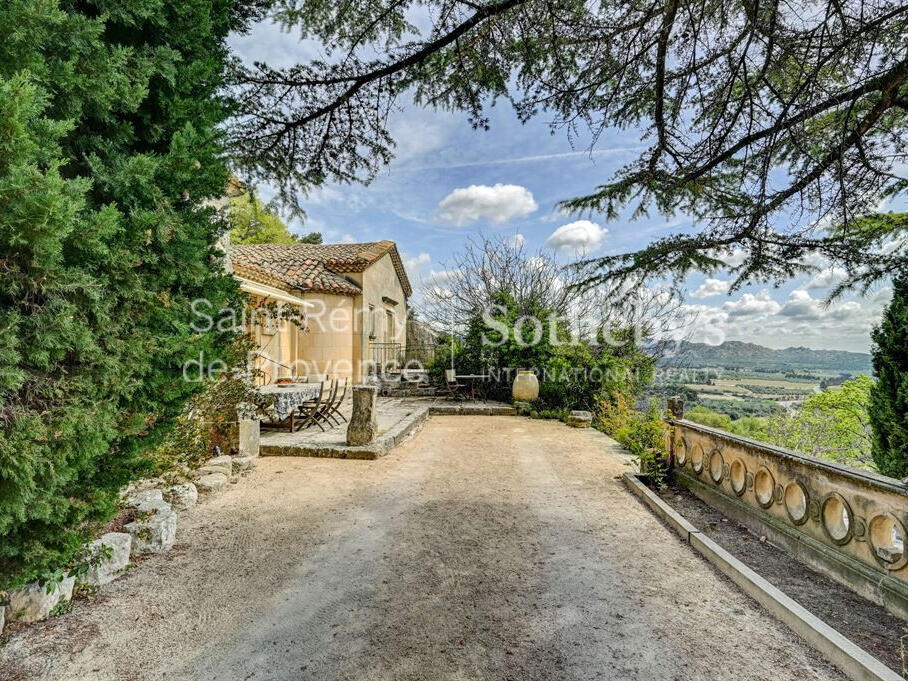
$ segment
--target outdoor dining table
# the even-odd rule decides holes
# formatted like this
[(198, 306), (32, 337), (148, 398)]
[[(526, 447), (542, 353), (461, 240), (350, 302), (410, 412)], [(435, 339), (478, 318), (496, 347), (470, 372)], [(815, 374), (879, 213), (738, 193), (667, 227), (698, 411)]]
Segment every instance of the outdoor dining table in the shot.
[(318, 397), (320, 389), (320, 383), (294, 383), (285, 385), (271, 384), (255, 389), (259, 396), (258, 405), (262, 413), (268, 418), (278, 423), (295, 414), (301, 405)]
[(475, 399), (476, 395), (476, 384), (484, 381), (488, 379), (489, 375), (469, 374), (464, 375), (455, 375), (456, 379), (465, 381), (469, 386), (471, 399)]

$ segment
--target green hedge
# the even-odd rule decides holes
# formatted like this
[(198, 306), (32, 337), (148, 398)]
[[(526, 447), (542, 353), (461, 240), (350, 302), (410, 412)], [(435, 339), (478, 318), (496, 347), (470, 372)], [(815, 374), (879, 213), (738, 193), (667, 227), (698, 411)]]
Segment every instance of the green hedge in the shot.
[(223, 355), (233, 336), (193, 330), (192, 300), (205, 297), (215, 305), (236, 304), (236, 285), (220, 270), (214, 245), (224, 227), (202, 203), (222, 194), (227, 177), (217, 126), (227, 113), (216, 94), (226, 62), (226, 35), (243, 21), (229, 1), (177, 0), (99, 0), (78, 4), (45, 0), (10, 0), (0, 4), (0, 406), (0, 589), (39, 577), (76, 560), (82, 543), (115, 511), (117, 489), (150, 465), (146, 452), (158, 443), (198, 384), (182, 380), (182, 365), (203, 353), (206, 363)]

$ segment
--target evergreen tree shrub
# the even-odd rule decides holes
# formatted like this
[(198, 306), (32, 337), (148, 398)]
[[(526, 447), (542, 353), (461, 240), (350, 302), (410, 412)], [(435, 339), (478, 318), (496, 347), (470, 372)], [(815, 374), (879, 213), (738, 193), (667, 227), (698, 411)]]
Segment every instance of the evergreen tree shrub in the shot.
[(216, 242), (226, 227), (206, 201), (222, 195), (228, 177), (217, 127), (228, 113), (218, 93), (227, 58), (226, 35), (249, 18), (251, 10), (230, 0), (92, 0), (76, 3), (53, 0), (8, 0), (0, 5), (0, 590), (55, 572), (71, 563), (94, 530), (115, 512), (118, 488), (150, 466), (148, 452), (160, 441), (200, 382), (183, 380), (186, 362), (201, 359), (203, 367), (224, 357), (234, 334), (209, 331), (192, 307), (194, 299), (207, 299), (209, 312), (237, 303), (237, 285), (224, 273)]
[(869, 416), (873, 432), (872, 455), (874, 462), (881, 473), (898, 478), (908, 477), (908, 276), (904, 275), (894, 281), (893, 296), (880, 324), (873, 332), (872, 360), (876, 382), (870, 391)]

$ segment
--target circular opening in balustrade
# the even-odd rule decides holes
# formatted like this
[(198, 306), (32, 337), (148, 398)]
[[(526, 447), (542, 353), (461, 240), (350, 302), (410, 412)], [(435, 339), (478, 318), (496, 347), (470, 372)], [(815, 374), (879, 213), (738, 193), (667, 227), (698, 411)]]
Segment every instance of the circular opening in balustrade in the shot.
[(702, 448), (699, 444), (695, 444), (692, 449), (691, 454), (691, 465), (694, 471), (698, 474), (702, 472), (704, 465), (704, 453)]
[(905, 540), (906, 536), (904, 525), (890, 514), (876, 515), (870, 522), (868, 529), (869, 538), (874, 553), (878, 561), (885, 567), (891, 570), (900, 568), (906, 564)]
[(839, 546), (848, 542), (852, 535), (853, 519), (851, 509), (844, 497), (837, 493), (831, 493), (823, 502), (821, 514), (823, 527), (830, 539)]
[(785, 487), (784, 494), (784, 504), (789, 517), (794, 524), (798, 525), (802, 524), (807, 520), (809, 503), (808, 494), (804, 486), (799, 482), (791, 482)]
[(744, 463), (740, 460), (736, 460), (731, 464), (730, 471), (730, 480), (733, 491), (739, 496), (745, 492), (746, 488), (746, 484), (747, 472)]
[(714, 483), (718, 484), (722, 481), (724, 473), (724, 460), (721, 453), (718, 449), (714, 449), (710, 455), (709, 464), (709, 468), (710, 476)]
[(684, 437), (680, 437), (680, 445), (676, 458), (676, 463), (678, 467), (682, 467), (686, 464), (688, 457), (688, 451), (691, 447)]
[(771, 506), (773, 502), (775, 489), (775, 482), (773, 476), (766, 467), (762, 467), (757, 472), (754, 478), (754, 490), (755, 496), (758, 502), (762, 507), (767, 508)]

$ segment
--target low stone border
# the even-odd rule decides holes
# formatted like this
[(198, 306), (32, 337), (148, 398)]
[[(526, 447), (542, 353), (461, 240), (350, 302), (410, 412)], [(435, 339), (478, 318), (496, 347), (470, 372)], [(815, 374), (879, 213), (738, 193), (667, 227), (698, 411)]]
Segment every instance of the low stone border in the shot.
[(517, 411), (515, 407), (507, 405), (476, 405), (451, 403), (453, 404), (438, 404), (432, 405), (428, 408), (430, 415), (461, 415), (512, 416), (517, 415)]
[(261, 444), (261, 456), (285, 456), (331, 458), (363, 460), (375, 460), (387, 454), (396, 446), (422, 426), (429, 415), (429, 409), (422, 409), (412, 412), (383, 434), (379, 436), (372, 442), (366, 445), (355, 446), (342, 443), (335, 444), (307, 446), (299, 445), (275, 445)]
[(677, 481), (713, 508), (717, 508), (758, 535), (765, 535), (797, 560), (904, 619), (908, 619), (908, 553), (904, 550), (908, 524), (908, 486), (897, 480), (739, 436), (677, 417), (667, 421), (671, 431), (669, 464)]
[(696, 528), (644, 484), (636, 473), (627, 472), (622, 476), (625, 485), (698, 552), (744, 591), (813, 647), (854, 681), (904, 681), (901, 676), (807, 610)]
[(72, 572), (55, 585), (33, 582), (11, 591), (0, 602), (0, 635), (6, 622), (36, 623), (55, 615), (58, 607), (70, 601), (75, 587), (100, 588), (123, 575), (126, 571), (133, 556), (167, 553), (172, 547), (176, 538), (178, 513), (187, 511), (196, 505), (200, 494), (212, 493), (222, 488), (237, 475), (254, 467), (255, 455), (243, 456), (219, 456), (210, 459), (193, 472), (194, 480), (166, 486), (161, 479), (138, 481), (121, 490), (121, 508), (134, 509), (135, 519), (124, 526), (125, 532), (108, 532), (90, 543), (89, 550), (96, 558), (84, 573)]

